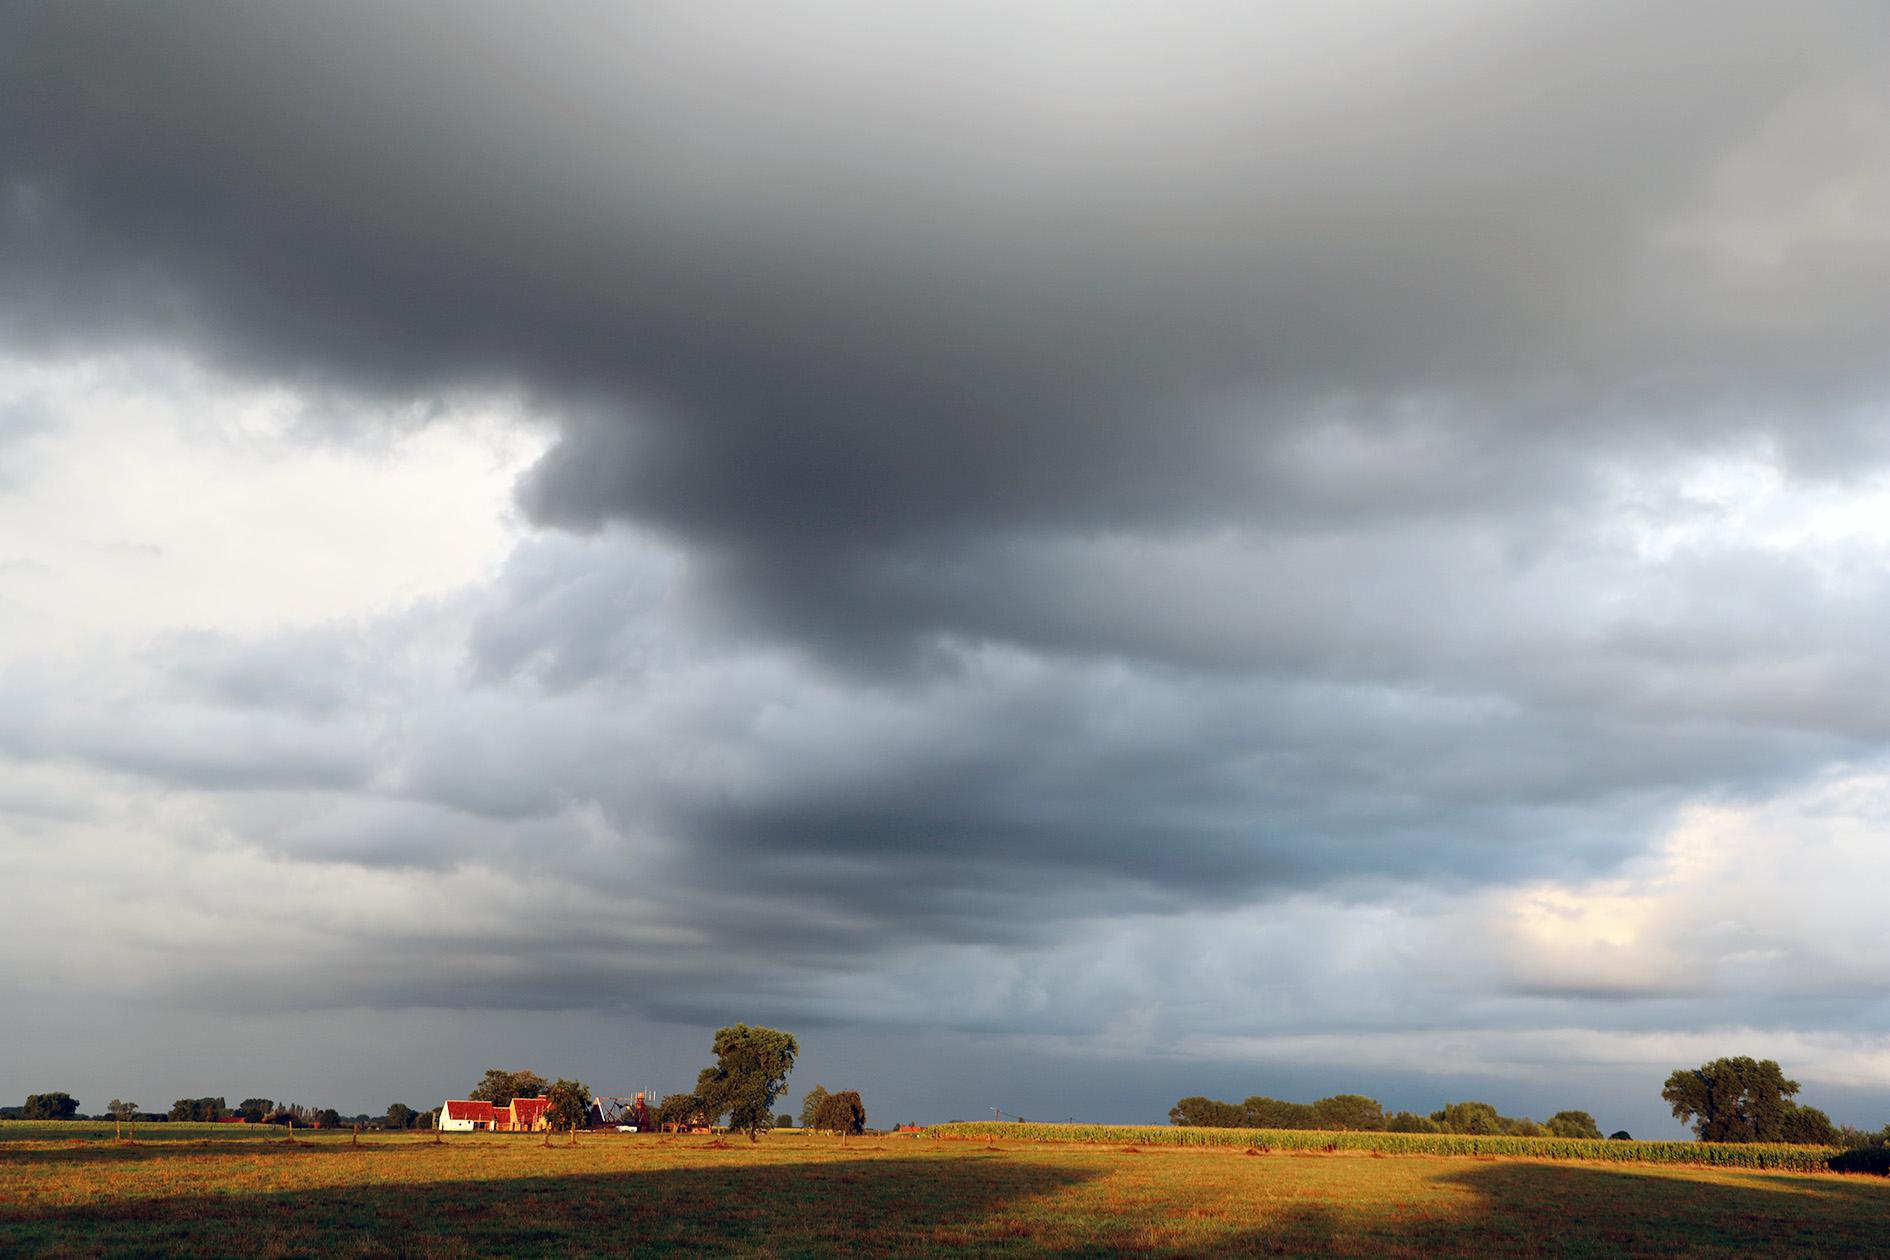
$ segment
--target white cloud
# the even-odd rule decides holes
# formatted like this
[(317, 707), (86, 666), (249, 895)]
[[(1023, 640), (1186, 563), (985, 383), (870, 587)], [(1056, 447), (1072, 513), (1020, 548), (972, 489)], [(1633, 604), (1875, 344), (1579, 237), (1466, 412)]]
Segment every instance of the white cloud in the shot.
[(65, 656), (94, 663), (102, 651), (134, 649), (162, 631), (199, 629), (247, 634), (382, 613), (490, 576), (522, 532), (511, 506), (512, 485), (548, 438), (505, 400), (471, 400), (424, 424), (406, 411), (365, 405), (352, 421), (357, 441), (321, 440), (308, 413), (333, 403), (210, 375), (180, 359), (144, 356), (44, 362), (14, 358), (0, 361), (0, 407), (39, 418), (18, 476), (0, 490), (0, 660)]
[(1657, 850), (1621, 877), (1578, 884), (1540, 883), (1495, 896), (1478, 910), (1496, 934), (1495, 946), (1515, 983), (1548, 991), (1698, 995), (1773, 1003), (1840, 994), (1890, 996), (1890, 957), (1878, 949), (1869, 925), (1881, 914), (1881, 890), (1890, 866), (1890, 773), (1875, 770), (1834, 774), (1825, 781), (1751, 805), (1700, 803), (1684, 811)]

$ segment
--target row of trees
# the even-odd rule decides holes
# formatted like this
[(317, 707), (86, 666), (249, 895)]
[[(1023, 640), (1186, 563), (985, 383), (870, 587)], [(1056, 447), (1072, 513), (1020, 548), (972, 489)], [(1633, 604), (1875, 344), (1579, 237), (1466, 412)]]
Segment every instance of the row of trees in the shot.
[[(1880, 1134), (1835, 1125), (1824, 1111), (1792, 1101), (1801, 1084), (1786, 1077), (1777, 1061), (1740, 1056), (1719, 1058), (1694, 1069), (1677, 1069), (1667, 1078), (1661, 1096), (1677, 1119), (1691, 1126), (1698, 1140), (1735, 1143), (1764, 1142), (1855, 1147), (1890, 1144), (1890, 1124)], [(1602, 1132), (1589, 1112), (1575, 1110), (1558, 1112), (1542, 1125), (1526, 1117), (1503, 1117), (1487, 1102), (1455, 1102), (1426, 1116), (1403, 1112), (1387, 1115), (1377, 1101), (1363, 1095), (1341, 1094), (1306, 1105), (1257, 1096), (1236, 1104), (1195, 1096), (1181, 1099), (1169, 1113), (1173, 1125), (1299, 1129), (1371, 1130), (1600, 1138)], [(1610, 1136), (1627, 1139), (1625, 1130)]]
[[(755, 1141), (761, 1132), (774, 1127), (792, 1127), (795, 1119), (788, 1113), (773, 1114), (773, 1104), (784, 1091), (800, 1047), (794, 1035), (765, 1027), (740, 1024), (719, 1029), (711, 1045), (716, 1062), (700, 1071), (693, 1093), (665, 1095), (652, 1114), (656, 1124), (683, 1128), (726, 1123), (731, 1131), (745, 1132)], [(804, 1097), (801, 1126), (843, 1133), (863, 1132), (867, 1116), (857, 1090), (832, 1093), (818, 1085)]]
[(334, 1108), (320, 1108), (257, 1097), (247, 1098), (232, 1107), (223, 1096), (177, 1099), (167, 1112), (144, 1111), (139, 1103), (114, 1098), (95, 1117), (79, 1113), (79, 1101), (65, 1091), (30, 1095), (22, 1107), (0, 1107), (0, 1119), (55, 1120), (108, 1120), (131, 1123), (184, 1122), (221, 1122), (238, 1119), (253, 1123), (269, 1123), (294, 1128), (334, 1128), (351, 1122), (391, 1129), (432, 1129), (436, 1120), (436, 1111), (419, 1111), (398, 1102), (388, 1108), (384, 1118), (365, 1115), (343, 1116)]
[[(246, 1099), (233, 1109), (222, 1096), (176, 1100), (167, 1113), (145, 1112), (138, 1103), (113, 1098), (98, 1116), (90, 1117), (79, 1114), (79, 1101), (63, 1090), (28, 1096), (23, 1107), (0, 1109), (0, 1113), (18, 1112), (17, 1118), (32, 1120), (65, 1120), (108, 1119), (125, 1122), (143, 1121), (220, 1122), (238, 1118), (253, 1123), (271, 1123), (297, 1127), (336, 1127), (342, 1120), (333, 1108), (321, 1109), (260, 1098)], [(0, 1118), (16, 1118), (1, 1114)]]
[[(1415, 1117), (1402, 1112), (1386, 1126), (1392, 1131), (1540, 1137), (1544, 1136), (1600, 1139), (1603, 1135), (1594, 1117), (1585, 1110), (1571, 1109), (1558, 1112), (1541, 1124), (1528, 1117), (1503, 1117), (1493, 1105), (1477, 1101), (1465, 1101), (1451, 1104), (1425, 1117)], [(1619, 1140), (1631, 1136), (1623, 1130), (1611, 1135)]]
[(435, 1127), (438, 1112), (434, 1110), (420, 1111), (401, 1103), (396, 1103), (389, 1106), (382, 1120), (382, 1128), (393, 1130), (431, 1129)]
[[(222, 1096), (176, 1099), (165, 1118), (171, 1121), (186, 1122), (220, 1122), (232, 1120), (279, 1125), (292, 1128), (336, 1128), (343, 1122), (340, 1114), (335, 1108), (321, 1108), (257, 1097), (247, 1098), (232, 1109)], [(136, 1105), (120, 1104), (135, 1110)]]
[(1377, 1100), (1360, 1094), (1339, 1094), (1309, 1104), (1255, 1096), (1237, 1104), (1196, 1096), (1181, 1099), (1169, 1112), (1170, 1122), (1177, 1126), (1482, 1134), (1529, 1136), (1601, 1137), (1600, 1129), (1589, 1112), (1574, 1110), (1560, 1111), (1545, 1124), (1526, 1117), (1504, 1117), (1490, 1104), (1474, 1101), (1455, 1102), (1427, 1115), (1408, 1112), (1387, 1113)]

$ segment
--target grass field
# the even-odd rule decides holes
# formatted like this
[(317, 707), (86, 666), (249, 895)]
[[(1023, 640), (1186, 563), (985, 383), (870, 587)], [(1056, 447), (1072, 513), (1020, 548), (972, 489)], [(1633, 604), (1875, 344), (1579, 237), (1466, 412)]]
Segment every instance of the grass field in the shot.
[(89, 1136), (110, 1126), (8, 1126), (0, 1132), (0, 1253), (9, 1256), (332, 1256), (617, 1255), (879, 1256), (1338, 1255), (1383, 1257), (1890, 1256), (1890, 1183), (1885, 1178), (1681, 1167), (1584, 1164), (1495, 1157), (1293, 1152), (1248, 1155), (1239, 1149), (772, 1136), (761, 1141), (590, 1134), (548, 1149), (534, 1136), (452, 1135), (436, 1146), (430, 1135), (303, 1135), (299, 1142), (218, 1127), (152, 1126), (135, 1147)]

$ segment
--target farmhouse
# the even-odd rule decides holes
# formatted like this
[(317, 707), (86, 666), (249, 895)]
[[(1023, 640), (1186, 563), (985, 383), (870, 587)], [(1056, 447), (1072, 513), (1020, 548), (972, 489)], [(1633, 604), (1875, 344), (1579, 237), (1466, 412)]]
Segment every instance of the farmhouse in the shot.
[(445, 1100), (438, 1115), (437, 1128), (443, 1131), (486, 1131), (493, 1129), (494, 1107), (488, 1100)]
[(495, 1127), (501, 1131), (541, 1131), (550, 1127), (547, 1112), (551, 1101), (545, 1097), (513, 1099), (508, 1109), (495, 1108)]
[(519, 1131), (539, 1131), (549, 1127), (547, 1114), (550, 1099), (542, 1097), (514, 1099), (502, 1106), (481, 1100), (445, 1100), (441, 1106), (437, 1127), (443, 1131), (491, 1131), (496, 1132)]

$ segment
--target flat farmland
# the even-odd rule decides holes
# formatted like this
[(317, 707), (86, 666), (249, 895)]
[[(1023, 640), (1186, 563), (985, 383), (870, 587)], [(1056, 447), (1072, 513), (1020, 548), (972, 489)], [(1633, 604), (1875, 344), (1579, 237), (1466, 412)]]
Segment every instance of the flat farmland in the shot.
[(1325, 1255), (1388, 1257), (1821, 1256), (1890, 1255), (1890, 1182), (1880, 1177), (1555, 1162), (1511, 1158), (1139, 1147), (774, 1135), (760, 1141), (589, 1134), (548, 1147), (531, 1135), (448, 1135), (302, 1136), (298, 1139), (177, 1126), (132, 1146), (113, 1142), (108, 1125), (18, 1126), (0, 1135), (0, 1254), (11, 1256), (539, 1256), (598, 1255), (878, 1256)]

